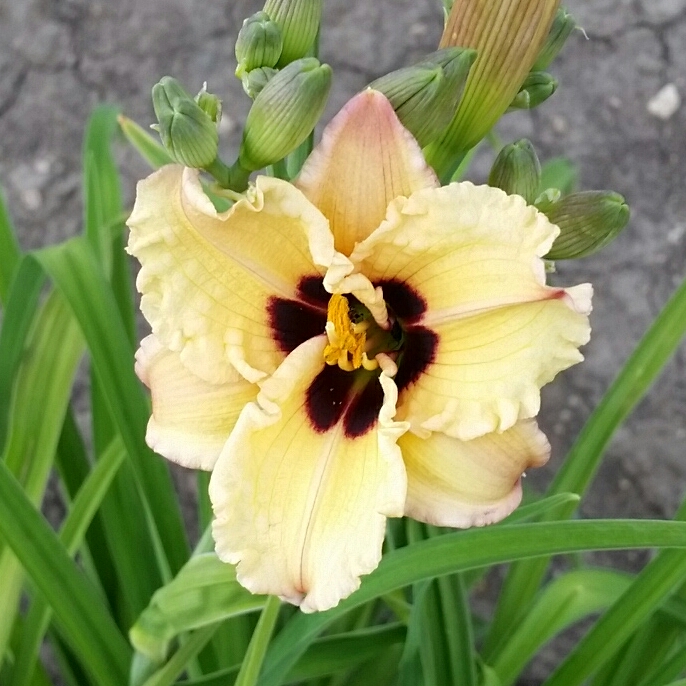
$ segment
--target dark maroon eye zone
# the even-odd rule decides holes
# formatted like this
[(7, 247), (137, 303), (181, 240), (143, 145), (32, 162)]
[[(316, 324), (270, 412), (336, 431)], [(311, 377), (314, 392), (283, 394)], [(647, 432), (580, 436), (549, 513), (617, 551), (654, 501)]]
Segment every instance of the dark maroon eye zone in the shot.
[(382, 287), (385, 301), (395, 316), (399, 319), (409, 323), (418, 319), (426, 310), (426, 301), (412, 288), (405, 283), (395, 279), (377, 281), (373, 285)]
[(282, 352), (288, 354), (307, 340), (324, 333), (326, 324), (326, 312), (309, 306), (299, 300), (291, 300), (275, 297), (271, 297), (267, 304), (267, 311), (273, 336)]
[(438, 343), (438, 335), (426, 327), (417, 326), (404, 330), (404, 346), (398, 361), (398, 372), (394, 379), (400, 393), (416, 382), (435, 359)]
[[(354, 372), (345, 371), (334, 365), (325, 365), (307, 389), (305, 403), (306, 412), (312, 428), (318, 433), (326, 433), (341, 422), (345, 437), (352, 439), (364, 436), (376, 426), (384, 398), (378, 372), (369, 372), (361, 369)], [(400, 393), (414, 384), (434, 360), (438, 343), (438, 336), (428, 328), (411, 324), (417, 321), (426, 310), (426, 302), (409, 286), (397, 280), (385, 280), (374, 284), (383, 288), (384, 296), (394, 321), (391, 331), (392, 338), (403, 345), (398, 360), (398, 372), (394, 380)], [(267, 310), (272, 334), (280, 349), (287, 355), (306, 341), (324, 333), (327, 319), (326, 310), (331, 295), (324, 290), (321, 276), (307, 276), (300, 280), (297, 289), (298, 300), (273, 297), (268, 301)], [(353, 296), (348, 295), (349, 303), (358, 303)]]
[(363, 436), (376, 426), (381, 408), (383, 404), (384, 396), (382, 387), (378, 380), (378, 374), (373, 374), (373, 378), (371, 378), (362, 391), (355, 395), (344, 417), (344, 432), (346, 437), (355, 438)]
[[(306, 393), (306, 412), (311, 425), (317, 433), (326, 433), (342, 421), (344, 434), (348, 438), (356, 438), (364, 435), (376, 425), (379, 412), (383, 403), (383, 390), (378, 380), (378, 373), (363, 372), (358, 374), (345, 371), (338, 366), (326, 365), (310, 385)], [(360, 374), (368, 376), (367, 383), (360, 388)]]
[(309, 275), (301, 278), (296, 289), (299, 296), (316, 306), (326, 309), (331, 295), (324, 289), (322, 277), (317, 275)]

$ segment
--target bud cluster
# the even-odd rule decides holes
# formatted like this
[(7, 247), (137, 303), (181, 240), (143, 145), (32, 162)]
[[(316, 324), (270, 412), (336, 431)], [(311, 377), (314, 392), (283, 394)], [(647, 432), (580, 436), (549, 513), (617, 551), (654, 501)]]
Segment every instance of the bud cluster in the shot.
[[(502, 0), (497, 12), (483, 11), (482, 0), (443, 0), (446, 22), (439, 49), (415, 63), (379, 77), (368, 85), (386, 96), (401, 123), (414, 136), (441, 181), (448, 182), (476, 144), (488, 135), (503, 113), (538, 107), (555, 93), (559, 83), (548, 69), (578, 25), (570, 13), (555, 0)], [(324, 110), (332, 83), (332, 69), (316, 59), (323, 0), (266, 0), (262, 9), (245, 19), (235, 42), (236, 73), (252, 103), (244, 125), (239, 151), (233, 165), (225, 165), (218, 156), (221, 100), (204, 87), (192, 98), (174, 78), (164, 77), (153, 89), (153, 102), (164, 155), (183, 165), (203, 169), (215, 177), (220, 186), (240, 193), (247, 188), (250, 173), (266, 167), (283, 178), (292, 179), (311, 150), (313, 130)], [(569, 193), (542, 185), (542, 179), (555, 176), (549, 165), (543, 175), (540, 161), (531, 142), (524, 138), (501, 147), (489, 175), (488, 184), (522, 197), (560, 227), (560, 234), (546, 257), (551, 261), (591, 255), (614, 239), (628, 222), (629, 210), (622, 196), (608, 191)]]

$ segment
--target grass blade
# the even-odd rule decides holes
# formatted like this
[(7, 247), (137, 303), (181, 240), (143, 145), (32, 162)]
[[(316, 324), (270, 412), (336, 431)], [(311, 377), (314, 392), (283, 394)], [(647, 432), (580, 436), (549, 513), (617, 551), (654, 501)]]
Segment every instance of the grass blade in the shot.
[(153, 169), (157, 169), (167, 164), (175, 163), (162, 145), (152, 136), (135, 122), (124, 115), (120, 115), (118, 121), (120, 128), (129, 142), (149, 165)]
[(15, 271), (18, 267), (21, 255), (21, 251), (15, 235), (9, 215), (7, 212), (3, 195), (0, 188), (0, 304), (5, 305), (9, 294), (10, 286), (13, 280)]
[(320, 632), (330, 623), (348, 611), (394, 590), (425, 579), (530, 557), (551, 555), (602, 549), (621, 549), (639, 547), (686, 547), (686, 524), (678, 522), (590, 520), (541, 523), (467, 530), (441, 536), (393, 551), (384, 558), (375, 572), (364, 579), (360, 589), (334, 609), (313, 615), (300, 614), (291, 619), (271, 644), (266, 658), (259, 686), (277, 686), (282, 683), (284, 676)]
[[(53, 292), (35, 317), (18, 371), (10, 408), (8, 433), (2, 457), (4, 466), (22, 483), (26, 499), (35, 504), (39, 503), (43, 495), (54, 457), (69, 400), (72, 382), (83, 348), (82, 337), (63, 299)], [(24, 573), (11, 548), (4, 546), (0, 555), (0, 606), (4, 610), (0, 615), (0, 655), (4, 655), (20, 593)]]
[(247, 650), (236, 680), (236, 686), (257, 686), (259, 675), (264, 659), (281, 607), (281, 600), (275, 596), (269, 596), (263, 609)]
[(29, 329), (35, 317), (40, 294), (44, 283), (44, 277), (41, 269), (31, 258), (21, 259), (7, 299), (0, 332), (0, 450), (4, 446), (8, 428), (12, 389), (24, 350)]
[[(686, 281), (684, 281), (667, 303), (639, 343), (583, 428), (548, 491), (549, 496), (567, 492), (583, 495), (593, 479), (611, 438), (649, 388), (672, 356), (686, 332)], [(520, 562), (512, 566), (500, 595), (493, 623), (485, 645), (484, 656), (487, 660), (492, 659), (498, 646), (518, 622), (535, 595), (545, 574), (549, 560), (544, 557)], [(576, 508), (574, 502), (556, 512), (555, 518), (569, 518)]]
[(651, 562), (607, 612), (602, 616), (545, 683), (545, 686), (572, 686), (583, 683), (585, 679), (610, 659), (642, 624), (686, 578), (686, 555), (681, 551), (672, 550), (665, 551)]
[(495, 672), (503, 686), (514, 683), (522, 670), (542, 646), (565, 628), (589, 615), (602, 610), (612, 604), (631, 583), (631, 576), (609, 570), (589, 569), (570, 572), (556, 579), (545, 588), (512, 637), (498, 654), (497, 659), (489, 665)]
[[(60, 540), (70, 556), (74, 556), (81, 545), (86, 532), (118, 470), (126, 458), (126, 454), (120, 440), (115, 440), (84, 482), (68, 513), (59, 535)], [(21, 641), (9, 686), (22, 686), (30, 683), (41, 642), (49, 624), (52, 613), (50, 608), (43, 598), (37, 597), (33, 602), (25, 622), (21, 637)]]
[(122, 207), (119, 176), (110, 151), (110, 144), (113, 137), (118, 131), (117, 119), (119, 112), (116, 108), (104, 105), (95, 108), (88, 121), (84, 137), (82, 154), (83, 168), (84, 233), (98, 256), (106, 274), (111, 274), (112, 256), (112, 238), (109, 227), (121, 215)]
[(149, 406), (133, 370), (133, 353), (113, 296), (87, 243), (78, 238), (58, 246), (40, 251), (37, 257), (68, 302), (81, 327), (89, 348), (94, 368), (107, 399), (108, 407), (120, 433), (144, 496), (142, 501), (151, 509), (147, 521), (153, 541), (158, 562), (164, 578), (180, 569), (188, 557), (189, 551), (182, 520), (169, 473), (164, 463), (152, 453), (145, 443), (145, 435)]
[(82, 660), (96, 682), (102, 686), (121, 686), (126, 680), (130, 655), (130, 649), (104, 606), (98, 593), (80, 572), (55, 534), (37, 510), (31, 504), (4, 462), (0, 462), (0, 534), (11, 547), (35, 585), (43, 595), (55, 614), (55, 620), (62, 634)]

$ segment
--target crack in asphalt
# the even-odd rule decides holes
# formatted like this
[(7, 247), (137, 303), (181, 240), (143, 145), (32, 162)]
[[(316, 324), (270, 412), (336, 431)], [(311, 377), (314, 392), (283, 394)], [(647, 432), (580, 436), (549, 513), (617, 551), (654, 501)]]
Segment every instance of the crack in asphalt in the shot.
[(6, 100), (0, 104), (0, 119), (4, 117), (14, 106), (18, 99), (22, 88), (29, 74), (30, 70), (28, 67), (23, 67), (14, 79), (10, 88), (9, 94)]

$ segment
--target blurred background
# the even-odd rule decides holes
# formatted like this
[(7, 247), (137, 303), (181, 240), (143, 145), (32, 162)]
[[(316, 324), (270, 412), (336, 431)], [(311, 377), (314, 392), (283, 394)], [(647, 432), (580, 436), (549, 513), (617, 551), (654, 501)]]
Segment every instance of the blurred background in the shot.
[[(505, 143), (524, 136), (533, 140), (542, 162), (564, 154), (579, 168), (578, 189), (613, 189), (625, 195), (633, 211), (631, 223), (618, 240), (600, 254), (577, 262), (559, 262), (555, 282), (567, 285), (590, 280), (595, 286), (594, 333), (583, 364), (566, 372), (545, 390), (542, 423), (555, 449), (550, 465), (529, 478), (539, 488), (548, 482), (579, 429), (639, 339), (686, 272), (686, 107), (680, 103), (686, 96), (686, 0), (570, 0), (566, 4), (586, 32), (576, 31), (550, 70), (561, 82), (556, 94), (535, 111), (506, 114), (497, 131)], [(145, 126), (154, 122), (149, 90), (164, 74), (174, 75), (194, 94), (207, 80), (209, 89), (224, 99), (224, 116), (220, 132), (225, 159), (235, 154), (249, 100), (234, 75), (233, 43), (243, 18), (262, 7), (256, 0), (0, 0), (0, 181), (24, 249), (60, 241), (81, 231), (81, 137), (91, 107), (103, 102), (119, 105), (123, 112)], [(686, 350), (683, 346), (663, 376), (615, 438), (582, 513), (586, 517), (672, 517), (686, 487)], [(411, 63), (436, 48), (443, 22), (441, 0), (326, 0), (320, 57), (334, 68), (334, 83), (325, 121), (350, 97), (379, 75)], [(125, 197), (131, 203), (136, 181), (149, 172), (144, 163), (122, 143), (119, 150)], [(478, 156), (469, 177), (480, 183), (486, 178), (493, 156), (489, 151)], [(646, 561), (648, 553), (637, 551), (614, 559), (631, 568)]]

